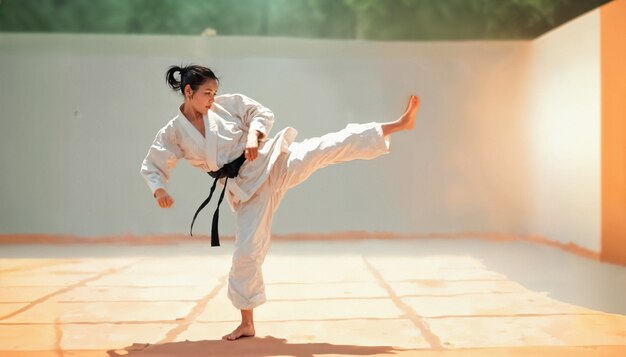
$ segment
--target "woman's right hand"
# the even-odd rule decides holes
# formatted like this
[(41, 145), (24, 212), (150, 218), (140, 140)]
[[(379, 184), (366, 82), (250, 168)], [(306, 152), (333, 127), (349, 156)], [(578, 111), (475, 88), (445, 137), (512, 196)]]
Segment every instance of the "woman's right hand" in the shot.
[(157, 201), (158, 205), (162, 208), (169, 208), (173, 205), (174, 201), (170, 195), (164, 190), (164, 189), (160, 188), (155, 191), (154, 195)]

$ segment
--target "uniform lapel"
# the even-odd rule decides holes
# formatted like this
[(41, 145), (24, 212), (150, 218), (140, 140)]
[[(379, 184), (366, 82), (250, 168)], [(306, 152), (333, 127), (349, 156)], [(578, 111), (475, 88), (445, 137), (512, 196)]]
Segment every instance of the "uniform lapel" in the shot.
[(216, 122), (215, 113), (209, 110), (204, 118), (206, 141), (206, 145), (207, 163), (211, 171), (216, 171), (220, 168), (217, 165), (217, 157), (218, 127)]
[[(184, 129), (188, 134), (189, 135), (193, 137), (200, 142), (203, 142), (204, 140), (205, 139), (197, 128), (179, 111), (179, 118), (180, 120), (183, 124)], [(206, 126), (206, 121), (205, 124)]]

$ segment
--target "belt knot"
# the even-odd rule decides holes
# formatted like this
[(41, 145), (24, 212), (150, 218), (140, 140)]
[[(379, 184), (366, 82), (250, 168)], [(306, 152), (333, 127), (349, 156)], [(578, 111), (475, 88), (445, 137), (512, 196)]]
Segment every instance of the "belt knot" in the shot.
[(190, 235), (193, 236), (192, 230), (195, 220), (199, 213), (210, 201), (215, 190), (218, 179), (222, 178), (226, 178), (216, 209), (213, 216), (211, 236), (211, 246), (219, 246), (218, 222), (219, 220), (219, 208), (223, 200), (227, 184), (229, 178), (233, 178), (237, 176), (239, 171), (245, 160), (245, 154), (243, 154), (233, 161), (224, 165), (223, 167), (216, 171), (207, 172), (211, 177), (215, 179), (210, 190), (209, 195), (199, 207), (195, 213), (190, 228)]

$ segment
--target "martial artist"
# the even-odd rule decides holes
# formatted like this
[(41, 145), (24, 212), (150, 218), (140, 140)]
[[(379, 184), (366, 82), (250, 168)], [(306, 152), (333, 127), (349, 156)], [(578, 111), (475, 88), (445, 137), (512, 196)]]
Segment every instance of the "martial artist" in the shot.
[(372, 159), (389, 152), (390, 134), (412, 128), (419, 104), (417, 96), (410, 96), (406, 110), (397, 120), (384, 123), (350, 124), (340, 131), (296, 142), (297, 131), (289, 126), (270, 138), (269, 136), (274, 120), (272, 111), (247, 96), (240, 94), (217, 95), (219, 82), (213, 71), (203, 66), (191, 65), (186, 67), (171, 66), (166, 73), (166, 80), (171, 88), (182, 93), (185, 101), (179, 106), (177, 115), (159, 130), (141, 166), (141, 172), (160, 207), (169, 208), (175, 202), (165, 189), (171, 171), (179, 159), (184, 159), (204, 172), (215, 174), (228, 165), (237, 164), (233, 178), (216, 177), (225, 189), (227, 202), (236, 215), (235, 249), (228, 281), (228, 296), (234, 306), (241, 311), (242, 323), (223, 339), (234, 340), (246, 336), (254, 336), (253, 309), (267, 301), (261, 268), (270, 244), (272, 218), (286, 191), (302, 182), (316, 170), (331, 164), (359, 159)]

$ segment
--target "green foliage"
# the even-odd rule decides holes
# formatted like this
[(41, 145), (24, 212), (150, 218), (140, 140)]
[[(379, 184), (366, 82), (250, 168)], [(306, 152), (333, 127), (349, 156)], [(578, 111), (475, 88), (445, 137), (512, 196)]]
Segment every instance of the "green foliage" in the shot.
[(0, 0), (0, 31), (11, 32), (144, 33), (198, 35), (208, 28), (216, 29), (218, 35), (275, 36), (385, 40), (445, 40), (533, 38), (568, 20), (607, 2), (609, 0)]

